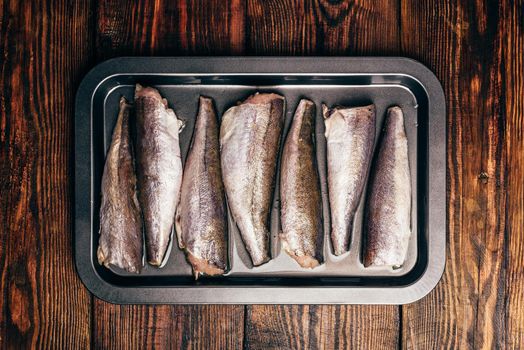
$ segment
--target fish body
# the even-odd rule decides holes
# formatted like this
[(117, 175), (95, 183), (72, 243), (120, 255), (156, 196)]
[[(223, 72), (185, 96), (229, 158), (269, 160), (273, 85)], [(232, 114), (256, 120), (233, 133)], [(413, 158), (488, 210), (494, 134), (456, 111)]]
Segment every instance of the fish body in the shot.
[(322, 241), (323, 237), (322, 218), (322, 210), (320, 184), (316, 162), (314, 137), (315, 125), (315, 104), (310, 100), (302, 99), (299, 104), (294, 115), (290, 130), (285, 141), (282, 156), (280, 182), (281, 216), (282, 232), (280, 236), (285, 251), (298, 262), (301, 267), (311, 268), (318, 266), (322, 261)]
[(135, 92), (135, 102), (137, 123), (137, 161), (138, 197), (143, 213), (145, 231), (147, 259), (151, 265), (160, 266), (164, 260), (171, 236), (175, 215), (176, 208), (178, 203), (182, 178), (182, 166), (179, 142), (179, 132), (183, 123), (178, 119), (173, 110), (168, 108), (166, 100), (162, 98), (156, 89), (149, 87), (143, 87), (137, 84)]
[(270, 260), (269, 238), (269, 220), (275, 180), (278, 152), (284, 117), (284, 97), (276, 94), (254, 94), (242, 103), (227, 110), (223, 115), (220, 132), (221, 160), (224, 184), (228, 203), (232, 216), (239, 230), (246, 248), (250, 256), (254, 266), (260, 265)]
[(219, 126), (212, 99), (200, 96), (199, 103), (199, 108), (189, 154), (185, 165), (181, 191), (181, 200), (177, 211), (176, 226), (180, 248), (185, 250), (196, 279), (200, 274), (211, 275), (222, 275), (227, 269), (227, 217), (224, 187), (222, 181), (219, 147)]
[(372, 156), (375, 137), (375, 105), (354, 108), (338, 107), (329, 110), (324, 104), (323, 111), (325, 122), (325, 134), (327, 141), (327, 157), (328, 189), (331, 217), (331, 240), (335, 256), (349, 252), (349, 246), (352, 233), (354, 217), (360, 201)]
[(134, 165), (133, 150), (130, 133), (130, 123), (131, 107), (122, 96), (120, 103), (120, 109), (116, 125), (113, 132), (111, 144), (107, 156), (102, 178), (100, 218), (100, 235), (97, 255), (99, 263), (106, 266), (113, 265), (129, 272), (140, 272), (142, 265), (142, 250), (143, 246), (142, 229), (142, 219), (136, 191), (136, 178)]
[(366, 206), (364, 264), (366, 266), (388, 266), (395, 268), (402, 266), (406, 257), (411, 231), (411, 185), (408, 152), (408, 142), (404, 127), (404, 120), (403, 113), (400, 107), (390, 107), (387, 113), (384, 131), (371, 176), (369, 195)]

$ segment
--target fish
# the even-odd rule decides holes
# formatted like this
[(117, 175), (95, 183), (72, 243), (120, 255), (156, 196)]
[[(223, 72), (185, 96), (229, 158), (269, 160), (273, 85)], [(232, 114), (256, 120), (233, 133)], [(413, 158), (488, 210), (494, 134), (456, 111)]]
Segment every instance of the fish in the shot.
[(330, 109), (323, 104), (323, 112), (325, 124), (325, 136), (327, 140), (327, 155), (328, 193), (331, 217), (331, 240), (334, 254), (338, 256), (348, 252), (352, 233), (355, 214), (359, 205), (369, 169), (371, 161), (375, 138), (375, 105), (351, 108), (345, 107), (337, 107)]
[(302, 99), (295, 112), (291, 126), (285, 141), (282, 154), (280, 180), (281, 221), (282, 229), (280, 236), (284, 250), (303, 268), (313, 268), (320, 265), (323, 261), (322, 252), (323, 230), (322, 217), (322, 203), (319, 177), (316, 159), (314, 134), (315, 130), (315, 104), (310, 100)]
[(270, 237), (269, 222), (276, 175), (277, 161), (281, 135), (283, 127), (285, 98), (275, 93), (257, 93), (247, 99), (242, 103), (229, 109), (224, 113), (221, 124), (220, 133), (221, 161), (225, 191), (231, 215), (239, 230), (245, 246), (254, 266), (264, 264), (270, 260)]
[(143, 87), (137, 83), (135, 91), (135, 102), (136, 116), (138, 199), (143, 213), (146, 243), (146, 254), (149, 264), (156, 266), (162, 266), (171, 238), (175, 217), (176, 208), (179, 201), (182, 178), (182, 165), (179, 141), (179, 134), (184, 124), (168, 106), (167, 100), (162, 98), (158, 90), (151, 87)]
[(227, 240), (228, 239), (226, 202), (222, 176), (219, 148), (219, 125), (212, 99), (201, 96), (199, 100), (199, 110), (188, 156), (185, 165), (182, 183), (180, 204), (177, 209), (176, 226), (179, 247), (185, 250), (187, 258), (191, 265), (196, 280), (200, 275), (216, 276), (224, 274), (227, 268), (228, 251)]
[(383, 134), (372, 172), (369, 187), (369, 193), (365, 213), (365, 233), (364, 266), (386, 266), (395, 269), (401, 267), (405, 260), (411, 233), (411, 181), (408, 154), (408, 141), (404, 126), (404, 116), (400, 107), (395, 106), (388, 109)]
[(143, 264), (143, 236), (141, 212), (137, 197), (137, 181), (136, 177), (132, 142), (130, 132), (130, 121), (132, 107), (123, 96), (120, 100), (120, 108), (116, 125), (113, 132), (111, 144), (107, 155), (102, 178), (101, 189), (100, 230), (99, 245), (97, 251), (97, 257), (100, 264), (108, 267), (112, 265), (133, 273), (139, 273)]

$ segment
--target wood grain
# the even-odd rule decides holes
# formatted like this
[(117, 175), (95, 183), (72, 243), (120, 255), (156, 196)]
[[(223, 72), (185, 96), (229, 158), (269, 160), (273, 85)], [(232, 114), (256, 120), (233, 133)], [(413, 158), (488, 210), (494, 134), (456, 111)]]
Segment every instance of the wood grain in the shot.
[[(358, 55), (378, 53), (393, 55), (399, 52), (398, 2), (388, 0), (376, 2), (354, 1), (355, 2), (341, 1), (248, 0), (247, 11), (247, 44), (249, 54), (265, 55), (270, 54), (287, 55), (319, 54), (330, 55)], [(253, 349), (274, 348), (384, 348), (389, 349), (397, 347), (399, 340), (399, 308), (395, 306), (282, 306), (266, 305), (264, 306), (247, 306), (246, 333), (246, 346)]]
[(446, 270), (442, 281), (432, 293), (420, 302), (403, 307), (402, 343), (407, 348), (449, 348), (472, 349), (501, 347), (505, 340), (504, 294), (506, 273), (504, 259), (506, 220), (506, 154), (503, 147), (505, 140), (504, 79), (502, 67), (504, 61), (502, 48), (504, 15), (496, 2), (443, 1), (427, 2), (403, 0), (401, 12), (401, 34), (403, 54), (419, 60), (432, 68), (443, 83), (447, 104), (448, 121), (447, 125), (448, 221), (449, 239)]
[(43, 1), (7, 1), (0, 1), (0, 94), (0, 175), (1, 179), (0, 212), (0, 286), (2, 293), (0, 304), (2, 311), (0, 315), (0, 344), (7, 348), (86, 348), (90, 342), (90, 296), (80, 282), (74, 269), (71, 238), (72, 234), (72, 171), (72, 126), (75, 90), (80, 78), (85, 74), (90, 55), (89, 50), (91, 39), (87, 30), (89, 23), (89, 2)]
[(398, 1), (384, 0), (371, 2), (362, 0), (350, 1), (308, 0), (248, 0), (247, 12), (248, 16), (247, 24), (247, 46), (249, 54), (264, 55), (272, 54), (283, 55), (305, 55), (309, 54), (326, 55), (351, 55), (396, 54), (399, 50)]
[(524, 218), (524, 120), (524, 1), (511, 2), (507, 0), (502, 7), (503, 19), (503, 47), (505, 84), (503, 88), (505, 92), (505, 151), (507, 161), (506, 168), (507, 173), (506, 222), (506, 232), (507, 246), (505, 259), (506, 269), (506, 296), (505, 301), (506, 325), (505, 339), (509, 349), (519, 349), (524, 343)]
[(95, 322), (96, 336), (93, 337), (95, 349), (239, 349), (243, 348), (243, 306), (230, 306), (226, 307), (217, 305), (201, 306), (162, 306), (148, 307), (136, 305), (109, 305), (96, 300), (95, 309)]
[[(524, 343), (524, 174), (524, 25), (524, 1), (409, 0), (351, 1), (317, 0), (191, 0), (31, 1), (0, 0), (0, 348), (174, 348), (397, 348), (521, 348)], [(402, 308), (391, 306), (234, 306), (119, 306), (92, 299), (77, 278), (72, 262), (72, 148), (74, 93), (79, 81), (94, 61), (122, 55), (223, 55), (247, 53), (253, 55), (283, 54), (300, 55), (408, 55), (428, 65), (443, 83), (447, 101), (448, 163), (448, 259), (444, 279), (427, 298)]]
[[(117, 1), (101, 2), (98, 7), (97, 42), (97, 56), (100, 60), (114, 56), (129, 55), (240, 54), (244, 49), (244, 36), (245, 2), (240, 0), (216, 1), (191, 0), (177, 1), (153, 1), (145, 0), (130, 2), (121, 0)], [(112, 305), (95, 298), (94, 307), (93, 337), (96, 348), (104, 349), (109, 348), (168, 348), (237, 349), (243, 347), (244, 308), (240, 306), (128, 306)]]
[(305, 305), (281, 306), (266, 305), (249, 307), (247, 315), (248, 325), (245, 331), (246, 347), (250, 349), (395, 349), (398, 343), (399, 328), (398, 330), (399, 315), (396, 307), (371, 306), (365, 307), (345, 306), (313, 305), (309, 306)]
[(216, 1), (194, 0), (171, 1), (167, 0), (146, 0), (134, 1), (113, 0), (101, 2), (98, 4), (97, 45), (97, 58), (104, 59), (115, 56), (132, 55), (162, 55), (166, 56), (185, 55), (200, 55), (204, 54), (219, 55), (242, 54), (244, 49), (244, 36), (245, 2), (241, 0)]

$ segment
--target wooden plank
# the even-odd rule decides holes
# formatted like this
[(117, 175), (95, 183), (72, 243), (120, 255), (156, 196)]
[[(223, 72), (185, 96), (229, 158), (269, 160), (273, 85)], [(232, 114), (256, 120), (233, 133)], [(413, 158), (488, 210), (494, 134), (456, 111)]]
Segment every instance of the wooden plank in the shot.
[(133, 55), (162, 55), (166, 56), (185, 55), (199, 55), (206, 54), (219, 55), (242, 54), (244, 49), (245, 3), (241, 0), (214, 1), (196, 0), (173, 1), (163, 0), (148, 0), (134, 1), (112, 0), (101, 2), (98, 7), (97, 42), (98, 58), (103, 59), (116, 56)]
[(0, 298), (0, 346), (8, 348), (87, 348), (90, 343), (90, 296), (79, 280), (74, 268), (72, 249), (72, 180), (71, 173), (73, 144), (72, 129), (75, 91), (80, 79), (85, 72), (91, 54), (90, 47), (91, 39), (88, 32), (90, 3), (62, 1), (6, 1), (0, 1), (0, 89), (1, 93), (0, 106), (0, 226), (0, 286), (2, 294)]
[[(102, 2), (98, 5), (97, 44), (97, 56), (101, 59), (123, 55), (172, 55), (203, 54), (238, 54), (244, 51), (244, 32), (245, 4), (242, 0), (212, 1), (197, 0), (173, 1), (154, 1), (144, 0), (131, 2), (122, 0)], [(112, 305), (95, 298), (94, 307), (93, 337), (95, 348), (126, 348), (171, 348), (236, 349), (243, 348), (244, 307), (240, 306), (126, 306)]]
[(506, 137), (505, 147), (507, 176), (506, 225), (507, 244), (506, 257), (506, 299), (505, 303), (506, 311), (506, 340), (508, 348), (517, 349), (524, 344), (524, 231), (524, 161), (524, 61), (523, 57), (524, 47), (524, 1), (506, 1), (503, 6), (503, 32), (505, 92), (506, 94), (505, 103), (506, 121), (505, 125)]
[[(330, 55), (397, 54), (399, 50), (398, 2), (386, 0), (376, 2), (356, 1), (352, 2), (279, 0), (248, 0), (247, 41), (248, 53), (259, 55), (298, 55), (309, 54)], [(263, 306), (248, 306), (246, 325), (246, 347), (255, 349), (278, 348), (381, 348), (389, 349), (397, 347), (399, 339), (399, 308), (395, 306), (287, 306), (265, 305)]]
[(247, 10), (248, 16), (247, 43), (248, 53), (258, 55), (304, 55), (308, 54), (327, 55), (393, 55), (399, 53), (398, 1), (384, 0), (371, 2), (362, 0), (352, 1), (310, 0), (303, 1), (299, 0), (248, 0)]
[(244, 344), (242, 338), (244, 306), (221, 306), (217, 305), (195, 306), (152, 306), (128, 305), (111, 305), (96, 299), (95, 306), (95, 317), (93, 341), (95, 349), (195, 349), (241, 349)]
[(263, 305), (248, 307), (247, 320), (247, 327), (245, 331), (246, 347), (252, 349), (395, 349), (398, 343), (399, 321), (398, 307), (370, 306), (362, 307), (358, 306), (302, 305), (285, 306)]
[(401, 34), (403, 54), (419, 60), (433, 69), (443, 84), (446, 96), (448, 120), (447, 125), (448, 141), (447, 145), (448, 201), (448, 256), (445, 274), (440, 284), (429, 296), (417, 303), (403, 307), (402, 343), (407, 348), (492, 348), (501, 347), (505, 340), (504, 292), (506, 271), (504, 262), (506, 199), (506, 154), (503, 147), (505, 140), (504, 79), (502, 72), (504, 35), (501, 29), (505, 18), (496, 2), (445, 1), (425, 2), (414, 0), (403, 0), (401, 11)]
[(194, 55), (236, 55), (244, 53), (245, 45), (245, 1), (241, 0), (216, 1), (196, 0), (188, 0), (180, 2), (180, 19), (177, 33), (178, 33), (180, 42), (181, 54)]

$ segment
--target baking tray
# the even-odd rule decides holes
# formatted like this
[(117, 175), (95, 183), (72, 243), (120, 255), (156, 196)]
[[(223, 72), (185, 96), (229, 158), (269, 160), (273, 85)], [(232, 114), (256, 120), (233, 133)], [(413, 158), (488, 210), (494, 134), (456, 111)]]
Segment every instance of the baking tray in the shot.
[[(78, 273), (89, 290), (98, 297), (113, 303), (140, 303), (323, 304), (402, 304), (412, 302), (426, 295), (438, 282), (443, 272), (445, 261), (446, 224), (445, 147), (445, 103), (441, 85), (431, 71), (418, 62), (404, 58), (327, 58), (257, 57), (175, 58), (125, 57), (106, 61), (89, 72), (80, 85), (76, 99), (75, 144), (75, 256)], [(285, 136), (299, 99), (305, 97), (314, 101), (317, 107), (316, 126), (317, 155), (322, 188), (324, 223), (324, 265), (311, 270), (300, 268), (281, 248), (277, 237), (279, 229), (279, 206), (278, 179), (273, 202), (271, 226), (273, 260), (259, 267), (253, 267), (234, 223), (229, 219), (229, 271), (224, 277), (193, 279), (190, 267), (175, 242), (170, 249), (168, 263), (161, 269), (146, 265), (141, 274), (131, 274), (115, 268), (110, 270), (98, 264), (96, 256), (99, 223), (100, 187), (105, 157), (118, 113), (119, 97), (125, 96), (132, 101), (135, 83), (156, 87), (186, 125), (180, 137), (183, 160), (187, 154), (198, 106), (198, 95), (213, 97), (219, 116), (228, 108), (257, 91), (278, 92), (286, 97)], [(361, 261), (362, 224), (364, 195), (357, 212), (350, 252), (342, 257), (335, 257), (331, 252), (329, 233), (329, 209), (327, 195), (324, 125), (321, 114), (321, 103), (354, 106), (375, 103), (377, 110), (377, 140), (388, 106), (399, 105), (404, 110), (412, 181), (412, 234), (406, 263), (397, 270), (364, 267)]]

